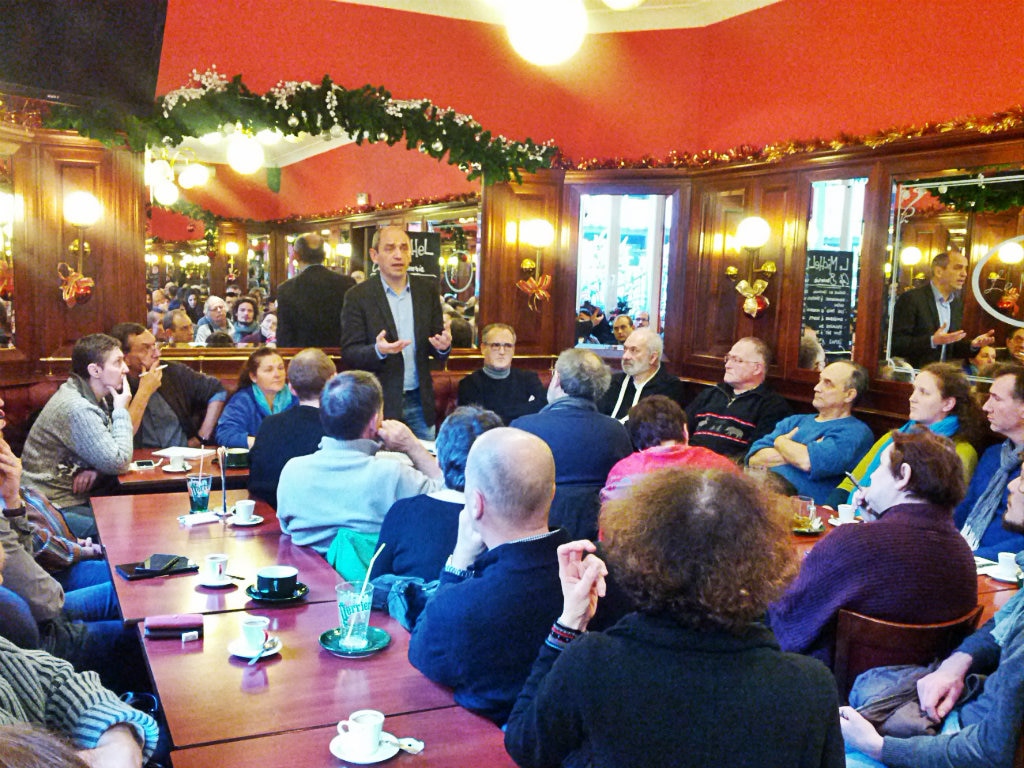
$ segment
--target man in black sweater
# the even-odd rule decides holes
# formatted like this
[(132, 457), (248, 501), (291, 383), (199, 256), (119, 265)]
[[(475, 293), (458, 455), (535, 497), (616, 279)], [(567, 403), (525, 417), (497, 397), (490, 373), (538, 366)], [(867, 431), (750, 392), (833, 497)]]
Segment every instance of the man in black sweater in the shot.
[(481, 335), (481, 348), (484, 360), (484, 367), (461, 380), (458, 389), (458, 401), (460, 405), (479, 405), (498, 414), (506, 425), (519, 416), (535, 413), (547, 404), (547, 392), (535, 371), (512, 369), (516, 339), (515, 331), (511, 326), (500, 323), (486, 325)]

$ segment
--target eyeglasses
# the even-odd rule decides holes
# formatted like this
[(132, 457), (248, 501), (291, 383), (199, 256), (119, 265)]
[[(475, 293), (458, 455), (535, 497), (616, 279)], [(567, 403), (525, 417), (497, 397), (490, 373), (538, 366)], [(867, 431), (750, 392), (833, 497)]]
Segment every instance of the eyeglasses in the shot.
[(506, 352), (510, 351), (514, 349), (515, 345), (514, 343), (500, 342), (492, 343), (484, 342), (483, 345), (502, 352)]
[(745, 360), (736, 356), (730, 354), (723, 357), (723, 362), (727, 364), (729, 363), (740, 364), (758, 364), (758, 361), (753, 361)]

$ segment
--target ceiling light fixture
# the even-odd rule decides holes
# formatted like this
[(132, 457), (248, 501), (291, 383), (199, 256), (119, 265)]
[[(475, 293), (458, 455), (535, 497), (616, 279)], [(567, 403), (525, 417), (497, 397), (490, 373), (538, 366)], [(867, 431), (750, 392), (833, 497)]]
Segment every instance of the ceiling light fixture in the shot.
[(574, 55), (581, 46), (587, 30), (587, 15), (582, 0), (518, 0), (505, 7), (505, 23), (510, 42), (518, 54), (528, 61), (539, 66), (550, 66), (562, 63)]

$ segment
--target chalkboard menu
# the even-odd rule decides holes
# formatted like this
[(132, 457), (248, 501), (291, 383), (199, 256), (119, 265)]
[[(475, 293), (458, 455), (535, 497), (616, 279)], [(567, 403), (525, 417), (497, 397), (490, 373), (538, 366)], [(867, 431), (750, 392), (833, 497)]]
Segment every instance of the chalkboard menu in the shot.
[(852, 334), (851, 287), (853, 279), (854, 255), (852, 251), (810, 250), (807, 254), (805, 277), (803, 311), (803, 324), (815, 328), (819, 341), (827, 352), (849, 351), (852, 346)]
[[(409, 274), (428, 274), (436, 277), (440, 276), (438, 260), (441, 254), (441, 243), (440, 234), (435, 232), (407, 232), (411, 246), (411, 260), (408, 270)], [(370, 274), (377, 274), (378, 270), (377, 265), (371, 263)]]

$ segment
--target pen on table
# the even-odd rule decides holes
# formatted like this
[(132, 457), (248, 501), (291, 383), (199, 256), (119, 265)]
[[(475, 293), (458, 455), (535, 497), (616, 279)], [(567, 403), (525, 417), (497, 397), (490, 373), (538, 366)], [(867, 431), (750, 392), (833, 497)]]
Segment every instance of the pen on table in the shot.
[(159, 569), (158, 573), (164, 573), (168, 571), (181, 560), (181, 556), (174, 556), (163, 566)]
[(145, 375), (165, 369), (168, 366), (165, 364), (157, 367), (153, 369), (144, 371), (140, 374), (140, 378)]

